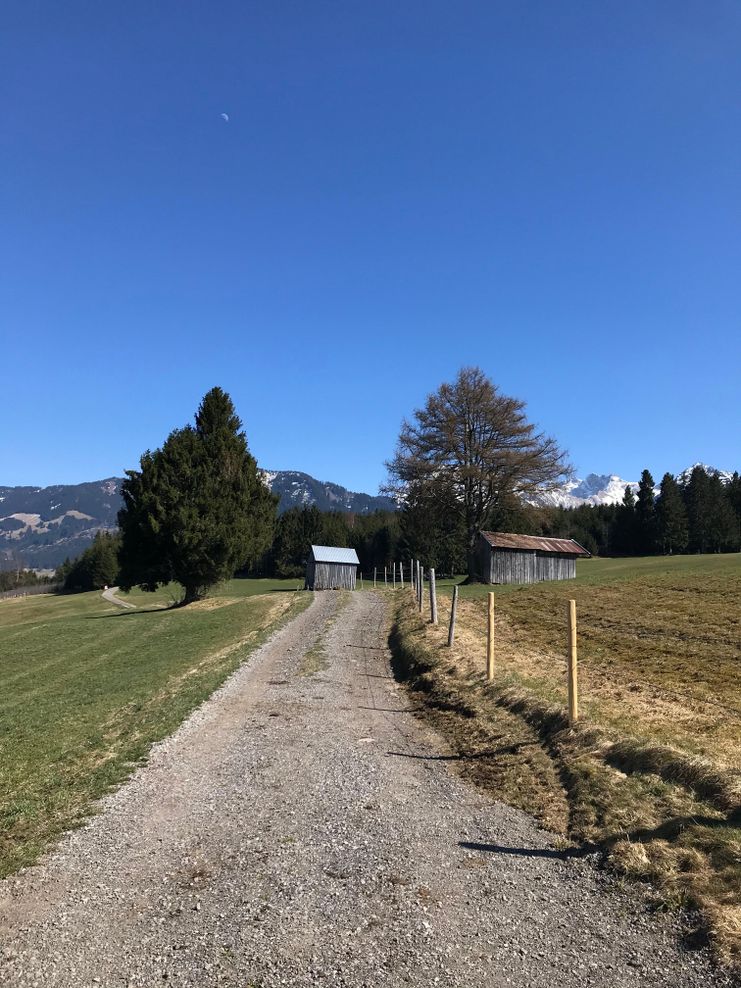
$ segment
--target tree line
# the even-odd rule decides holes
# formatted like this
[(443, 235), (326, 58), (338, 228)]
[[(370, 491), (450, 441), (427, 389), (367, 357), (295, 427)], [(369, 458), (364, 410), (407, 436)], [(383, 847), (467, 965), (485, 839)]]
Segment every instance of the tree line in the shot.
[(0, 593), (30, 587), (56, 582), (53, 578), (47, 575), (41, 576), (37, 574), (34, 570), (25, 569), (19, 566), (12, 569), (4, 570), (0, 570)]
[(315, 507), (296, 507), (277, 517), (277, 499), (262, 481), (230, 397), (218, 387), (206, 394), (192, 423), (173, 431), (160, 449), (143, 453), (138, 470), (127, 471), (117, 534), (101, 533), (77, 561), (66, 561), (57, 574), (68, 590), (94, 589), (118, 583), (125, 591), (137, 585), (148, 592), (173, 581), (183, 585), (183, 605), (201, 598), (216, 584), (238, 573), (301, 579), (312, 543), (356, 548), (364, 573), (402, 559), (419, 558), (442, 573), (467, 573), (476, 580), (476, 539), (481, 529), (576, 539), (593, 554), (608, 555), (738, 551), (741, 547), (741, 481), (737, 472), (728, 484), (697, 466), (683, 485), (666, 473), (656, 495), (650, 471), (644, 470), (636, 494), (628, 486), (622, 504), (571, 508), (532, 506), (527, 499), (558, 487), (573, 473), (564, 450), (527, 420), (524, 402), (503, 394), (479, 368), (463, 368), (452, 382), (443, 383), (402, 426), (395, 453), (387, 464), (389, 480), (384, 492), (395, 496), (400, 510), (362, 515), (320, 511)]
[(56, 569), (55, 578), (65, 592), (87, 592), (118, 584), (119, 578), (119, 565), (118, 554), (121, 543), (120, 534), (100, 531), (96, 534), (92, 543), (82, 554), (73, 560), (67, 559)]
[(605, 506), (582, 506), (572, 509), (551, 509), (542, 521), (543, 533), (574, 538), (595, 554), (610, 556), (633, 556), (733, 552), (741, 550), (741, 478), (736, 471), (726, 484), (716, 475), (697, 465), (683, 484), (670, 473), (664, 473), (657, 492), (651, 472), (644, 469), (636, 492), (627, 486), (621, 504)]
[[(671, 473), (664, 474), (657, 494), (650, 471), (643, 471), (637, 492), (627, 486), (622, 503), (607, 505), (581, 505), (573, 508), (532, 506), (514, 498), (504, 499), (492, 519), (492, 529), (557, 538), (574, 538), (595, 556), (640, 556), (662, 554), (732, 552), (741, 550), (741, 478), (737, 472), (726, 485), (717, 476), (697, 466), (683, 485)], [(277, 519), (274, 541), (258, 567), (261, 574), (279, 577), (302, 577), (311, 544), (331, 545), (355, 548), (364, 574), (398, 561), (419, 557), (442, 573), (465, 573), (468, 555), (468, 533), (454, 506), (442, 498), (430, 496), (406, 504), (397, 512), (378, 512), (366, 516), (319, 511), (316, 507), (294, 507)]]

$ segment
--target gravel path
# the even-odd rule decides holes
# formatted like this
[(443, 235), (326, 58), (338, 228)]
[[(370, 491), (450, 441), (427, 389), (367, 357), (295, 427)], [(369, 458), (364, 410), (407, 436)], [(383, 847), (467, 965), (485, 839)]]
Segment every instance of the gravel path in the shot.
[(101, 593), (101, 597), (105, 600), (118, 606), (129, 609), (130, 608), (134, 609), (136, 605), (126, 601), (116, 596), (116, 593), (119, 589), (119, 587), (115, 586), (111, 588), (107, 588)]
[[(682, 951), (677, 918), (647, 915), (635, 897), (579, 858), (563, 858), (528, 816), (483, 797), (450, 773), (443, 744), (410, 711), (410, 696), (390, 677), (386, 644), (386, 610), (382, 596), (367, 592), (342, 597), (328, 591), (276, 635), (170, 738), (154, 748), (149, 762), (120, 791), (105, 800), (103, 813), (68, 838), (40, 865), (0, 885), (0, 983), (10, 986), (240, 986), (500, 986), (712, 986), (732, 983), (710, 968), (704, 953)], [(326, 667), (306, 676), (307, 653), (324, 635)]]

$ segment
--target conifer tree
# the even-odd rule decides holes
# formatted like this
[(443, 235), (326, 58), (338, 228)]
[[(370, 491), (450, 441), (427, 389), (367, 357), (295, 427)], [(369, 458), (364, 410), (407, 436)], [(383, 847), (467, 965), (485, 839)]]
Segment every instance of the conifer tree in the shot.
[(66, 560), (64, 565), (57, 571), (60, 576), (64, 573), (64, 589), (73, 592), (86, 592), (113, 585), (117, 582), (119, 569), (117, 555), (119, 544), (119, 535), (106, 532), (98, 532), (90, 546), (75, 561)]
[(639, 483), (635, 510), (635, 551), (640, 555), (652, 554), (656, 547), (656, 518), (654, 492), (654, 481), (650, 471), (643, 469)]
[(195, 425), (174, 430), (159, 450), (143, 454), (139, 471), (128, 471), (121, 490), (125, 506), (118, 515), (122, 541), (119, 557), (121, 567), (120, 584), (125, 590), (137, 585), (148, 592), (174, 579), (184, 587), (183, 605), (204, 596), (212, 586), (232, 576), (236, 569), (256, 561), (269, 546), (272, 536), (277, 502), (260, 477), (229, 395), (215, 387), (204, 398), (195, 417)]
[(613, 527), (611, 551), (621, 555), (634, 555), (636, 550), (636, 498), (630, 485), (626, 485), (622, 502), (617, 513)]
[(732, 476), (726, 488), (726, 495), (733, 510), (740, 524), (741, 524), (741, 477), (738, 471), (735, 471)]
[(693, 468), (688, 481), (683, 491), (688, 518), (689, 537), (688, 546), (691, 552), (703, 553), (709, 551), (710, 539), (709, 525), (710, 491), (710, 479), (703, 467), (698, 465)]
[(324, 544), (324, 522), (322, 514), (315, 505), (300, 507), (294, 507), (284, 512), (278, 519), (272, 551), (272, 569), (275, 575), (282, 578), (304, 576), (308, 556), (311, 544)]
[(664, 554), (682, 553), (686, 548), (688, 540), (688, 527), (687, 514), (682, 497), (681, 490), (676, 480), (672, 474), (666, 472), (660, 484), (660, 493), (656, 503), (657, 532), (660, 551)]
[(708, 510), (707, 528), (709, 544), (708, 551), (715, 552), (739, 551), (740, 538), (738, 520), (733, 509), (723, 482), (717, 474), (712, 474), (709, 479), (708, 492)]

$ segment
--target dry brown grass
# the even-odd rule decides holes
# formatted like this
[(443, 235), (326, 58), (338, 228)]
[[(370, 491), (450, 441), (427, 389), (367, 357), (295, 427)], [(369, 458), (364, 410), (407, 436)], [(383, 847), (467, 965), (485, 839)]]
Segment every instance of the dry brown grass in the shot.
[[(473, 781), (496, 793), (502, 799), (534, 813), (545, 825), (579, 843), (602, 848), (613, 869), (650, 881), (662, 903), (690, 904), (700, 910), (704, 927), (723, 957), (741, 964), (741, 773), (739, 769), (739, 724), (723, 714), (738, 704), (739, 623), (733, 602), (739, 594), (739, 581), (695, 581), (697, 597), (687, 576), (672, 581), (626, 580), (615, 586), (541, 586), (496, 595), (496, 677), (491, 685), (485, 681), (486, 598), (461, 600), (455, 646), (446, 648), (447, 602), (440, 607), (443, 624), (433, 627), (419, 617), (408, 593), (399, 601), (393, 640), (400, 669), (424, 696), (431, 716), (460, 754), (459, 765)], [(585, 715), (576, 729), (570, 730), (565, 711), (564, 600), (577, 597), (580, 622), (580, 675)], [(694, 616), (692, 622), (682, 619), (677, 596)]]

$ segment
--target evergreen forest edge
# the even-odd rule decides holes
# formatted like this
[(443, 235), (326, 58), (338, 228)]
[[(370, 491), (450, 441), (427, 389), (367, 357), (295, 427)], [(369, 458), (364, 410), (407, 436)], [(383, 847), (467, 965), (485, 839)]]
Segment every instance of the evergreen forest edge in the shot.
[[(117, 584), (127, 589), (137, 585), (147, 590), (174, 581), (185, 587), (184, 604), (205, 594), (212, 586), (235, 575), (302, 579), (311, 544), (354, 547), (365, 575), (399, 560), (419, 558), (445, 576), (465, 572), (470, 563), (470, 532), (452, 489), (419, 481), (416, 496), (402, 498), (398, 512), (379, 511), (366, 515), (320, 510), (315, 506), (294, 507), (277, 516), (277, 499), (262, 482), (229, 395), (215, 387), (204, 397), (193, 424), (172, 432), (161, 449), (143, 454), (139, 471), (128, 471), (122, 490), (125, 506), (119, 514), (119, 532), (100, 532), (82, 555), (61, 565), (52, 580), (68, 592), (87, 591)], [(568, 507), (526, 504), (514, 488), (500, 490), (486, 519), (487, 529), (576, 540), (594, 556), (640, 556), (741, 551), (741, 478), (736, 471), (728, 483), (697, 465), (684, 484), (666, 472), (656, 495), (653, 475), (644, 469), (636, 492), (627, 487), (621, 504)], [(513, 399), (506, 398), (476, 369), (463, 369), (456, 383), (484, 388), (483, 401), (512, 416)], [(0, 574), (4, 591), (39, 582), (26, 571)], [(514, 403), (521, 435), (529, 439), (533, 430), (521, 413), (523, 403)]]

